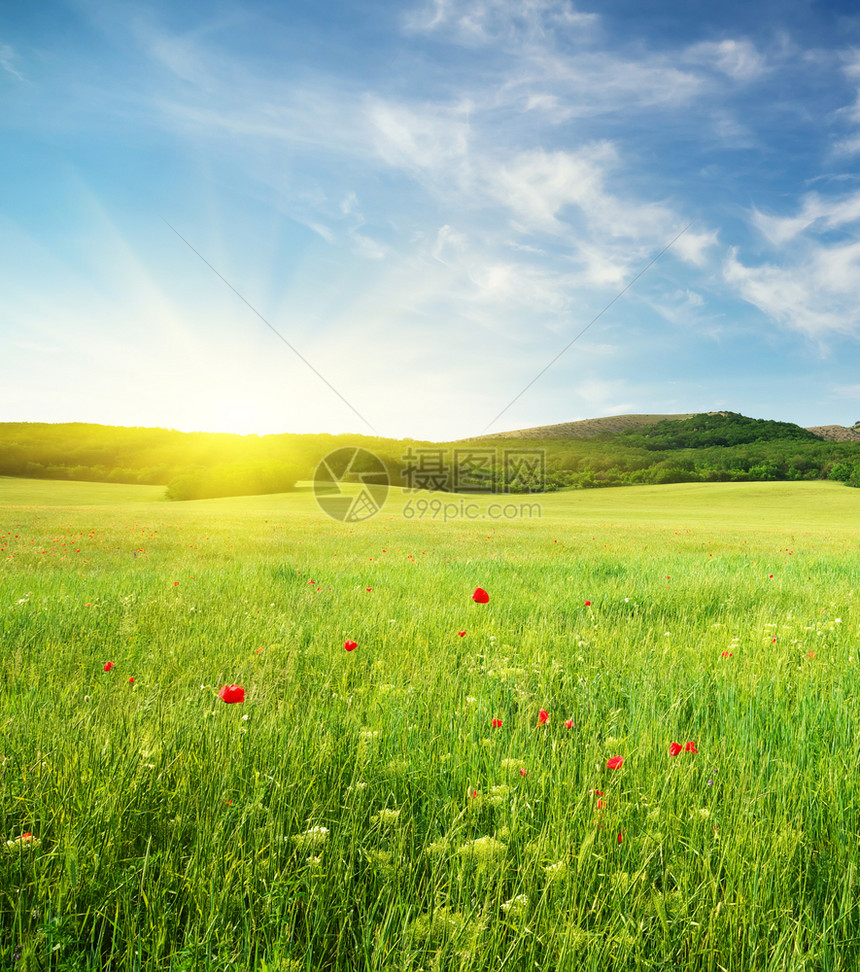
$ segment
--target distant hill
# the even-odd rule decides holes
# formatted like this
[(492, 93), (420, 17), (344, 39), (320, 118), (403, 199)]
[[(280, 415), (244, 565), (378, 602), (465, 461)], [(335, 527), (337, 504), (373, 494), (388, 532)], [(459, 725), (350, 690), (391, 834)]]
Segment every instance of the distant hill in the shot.
[(207, 433), (187, 433), (161, 428), (123, 427), (82, 423), (0, 423), (0, 476), (165, 486), (170, 499), (188, 499), (281, 492), (293, 488), (297, 480), (309, 479), (321, 457), (340, 447), (363, 446), (396, 468), (407, 447), (395, 440), (361, 436), (320, 434), (244, 435)]
[(694, 414), (643, 414), (623, 415), (498, 433), (473, 439), (484, 448), (493, 441), (504, 442), (507, 449), (515, 453), (514, 442), (543, 451), (547, 468), (546, 488), (578, 487), (583, 488), (659, 483), (829, 479), (860, 487), (860, 425), (809, 430), (789, 422), (751, 418), (737, 413), (724, 411)]
[(737, 412), (702, 413), (683, 420), (666, 420), (653, 424), (630, 427), (618, 434), (617, 441), (652, 451), (660, 451), (684, 449), (703, 449), (713, 447), (730, 447), (756, 443), (760, 444), (780, 441), (811, 442), (820, 441), (814, 433), (793, 423), (771, 420), (750, 418)]
[[(697, 414), (728, 416), (730, 412), (708, 412), (704, 413), (639, 414), (628, 414), (596, 418), (489, 434), (473, 437), (469, 441), (476, 439), (586, 439), (611, 436), (639, 426), (654, 425), (664, 422), (679, 422), (691, 419)], [(860, 442), (860, 421), (853, 426), (829, 425), (805, 428), (820, 440), (836, 442)]]
[(514, 438), (537, 439), (586, 439), (615, 434), (636, 426), (655, 424), (664, 421), (679, 421), (692, 418), (696, 412), (682, 414), (630, 414), (589, 419), (478, 436), (474, 439), (509, 439)]

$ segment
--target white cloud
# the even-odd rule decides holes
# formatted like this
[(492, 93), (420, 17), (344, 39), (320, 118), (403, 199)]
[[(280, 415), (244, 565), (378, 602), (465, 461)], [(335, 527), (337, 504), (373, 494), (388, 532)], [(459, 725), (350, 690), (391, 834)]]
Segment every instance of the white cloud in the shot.
[(860, 50), (855, 48), (843, 53), (844, 62), (843, 67), (844, 72), (849, 78), (860, 80)]
[(850, 385), (839, 385), (831, 386), (830, 391), (831, 398), (842, 399), (850, 401), (855, 401), (860, 405), (860, 384), (852, 384)]
[(698, 292), (687, 288), (677, 290), (673, 293), (660, 293), (651, 298), (646, 297), (646, 301), (662, 316), (671, 323), (682, 328), (695, 327), (697, 334), (717, 337), (721, 330), (719, 323), (709, 311), (706, 299)]
[(693, 45), (686, 49), (683, 56), (685, 61), (695, 64), (707, 65), (736, 81), (747, 82), (755, 80), (763, 75), (767, 68), (765, 59), (748, 39), (728, 39), (718, 42), (704, 42)]
[(756, 137), (749, 127), (741, 122), (732, 112), (724, 109), (718, 109), (711, 113), (711, 123), (715, 134), (723, 147), (731, 146), (735, 148), (750, 148), (756, 144)]
[(554, 233), (561, 229), (559, 215), (566, 206), (575, 205), (582, 209), (591, 207), (604, 196), (602, 186), (604, 164), (615, 161), (615, 150), (606, 142), (593, 145), (578, 153), (559, 151), (548, 153), (542, 150), (534, 150), (521, 153), (509, 162), (501, 165), (491, 177), (489, 191), (529, 229), (537, 229)]
[(332, 232), (329, 228), (316, 221), (307, 221), (301, 220), (301, 222), (327, 242), (330, 244), (335, 244), (337, 240), (336, 234)]
[(474, 46), (492, 44), (513, 45), (519, 47), (524, 43), (541, 41), (550, 31), (557, 30), (565, 32), (567, 38), (575, 41), (590, 34), (599, 24), (599, 15), (577, 11), (567, 0), (458, 0), (432, 0), (405, 19), (407, 31), (443, 33), (466, 45)]
[(838, 140), (834, 145), (834, 150), (837, 155), (848, 156), (860, 153), (860, 135)]
[(698, 267), (704, 267), (707, 262), (707, 251), (718, 243), (718, 234), (716, 230), (707, 230), (698, 232), (689, 229), (673, 244), (673, 251), (686, 262)]
[(468, 155), (470, 130), (469, 117), (471, 106), (467, 101), (450, 107), (445, 105), (412, 107), (375, 96), (368, 96), (365, 105), (365, 115), (371, 131), (374, 147), (380, 158), (392, 167), (431, 172), (444, 167), (448, 170), (462, 162)]
[(723, 269), (725, 279), (745, 301), (755, 306), (773, 320), (816, 340), (822, 341), (834, 335), (860, 336), (860, 243), (838, 246), (826, 246), (810, 243), (802, 255), (792, 260), (784, 259), (780, 264), (766, 263), (756, 266), (747, 266), (740, 261), (734, 251), (728, 256)]
[(458, 259), (458, 255), (465, 250), (467, 243), (467, 238), (464, 234), (459, 233), (447, 224), (438, 230), (432, 250), (432, 255), (435, 260), (450, 265), (447, 250), (452, 250), (454, 259)]
[(26, 78), (19, 72), (15, 66), (15, 62), (17, 59), (16, 51), (9, 45), (4, 43), (0, 43), (0, 67), (20, 81), (26, 81)]
[[(679, 219), (667, 206), (618, 196), (605, 186), (612, 171), (621, 168), (615, 147), (606, 141), (587, 145), (577, 152), (532, 150), (522, 152), (494, 168), (484, 165), (484, 191), (512, 215), (512, 225), (524, 236), (547, 234), (568, 248), (569, 257), (583, 268), (584, 274), (578, 282), (604, 287), (621, 285), (630, 268), (666, 241)], [(696, 245), (692, 243), (684, 253), (696, 256)], [(699, 251), (707, 245), (708, 240), (703, 238), (699, 243)]]
[(860, 221), (860, 191), (852, 194), (833, 198), (825, 198), (816, 193), (807, 194), (803, 199), (800, 211), (795, 216), (783, 217), (772, 216), (755, 209), (752, 214), (752, 223), (770, 243), (778, 246), (790, 242), (807, 230), (814, 229), (818, 231), (836, 229)]
[(673, 55), (647, 54), (634, 58), (604, 50), (566, 51), (561, 53), (549, 44), (532, 55), (523, 57), (519, 70), (511, 70), (500, 95), (514, 103), (533, 110), (545, 110), (554, 123), (569, 117), (588, 117), (629, 112), (637, 108), (668, 109), (690, 104), (707, 92), (707, 83), (700, 73), (679, 67)]
[(386, 257), (388, 253), (387, 248), (378, 241), (354, 230), (349, 234), (354, 244), (355, 252), (365, 258), (373, 260), (380, 260)]
[(481, 320), (488, 320), (484, 308), (506, 318), (514, 310), (525, 309), (542, 314), (560, 315), (569, 311), (572, 298), (573, 275), (560, 273), (543, 264), (507, 259), (497, 253), (495, 248), (469, 238), (446, 224), (438, 230), (431, 252), (432, 258), (446, 267), (451, 272), (446, 283), (450, 293), (466, 311)]

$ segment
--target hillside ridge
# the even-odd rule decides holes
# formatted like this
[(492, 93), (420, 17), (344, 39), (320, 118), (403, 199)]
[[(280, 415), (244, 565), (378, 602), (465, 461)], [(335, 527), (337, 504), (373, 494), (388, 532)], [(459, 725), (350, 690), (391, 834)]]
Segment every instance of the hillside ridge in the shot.
[(585, 439), (604, 434), (619, 432), (636, 426), (656, 424), (662, 421), (680, 421), (688, 419), (699, 413), (680, 413), (676, 414), (630, 414), (595, 418), (488, 434), (473, 437), (477, 439), (522, 438), (544, 439), (561, 438)]
[(837, 425), (830, 425), (806, 428), (806, 429), (825, 441), (844, 442), (849, 442), (853, 441), (860, 442), (860, 423), (852, 427), (848, 427)]
[[(488, 434), (472, 437), (474, 440), (497, 439), (587, 439), (607, 434), (614, 434), (639, 426), (653, 425), (665, 421), (683, 421), (692, 418), (697, 414), (718, 415), (728, 415), (726, 411), (713, 411), (704, 413), (641, 414), (637, 413), (595, 418)], [(805, 428), (823, 441), (844, 442), (860, 442), (860, 421), (853, 426), (829, 425)]]

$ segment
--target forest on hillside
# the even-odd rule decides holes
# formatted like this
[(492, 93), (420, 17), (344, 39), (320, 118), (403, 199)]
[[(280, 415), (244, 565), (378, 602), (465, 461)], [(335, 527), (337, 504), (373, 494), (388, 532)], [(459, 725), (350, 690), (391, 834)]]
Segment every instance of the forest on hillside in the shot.
[(860, 488), (860, 442), (828, 442), (791, 423), (752, 419), (735, 413), (720, 413), (637, 428), (599, 438), (530, 440), (526, 443), (487, 439), (434, 443), (352, 435), (243, 435), (181, 432), (154, 428), (130, 428), (77, 423), (0, 423), (0, 476), (164, 485), (167, 497), (175, 500), (288, 491), (299, 481), (311, 479), (318, 462), (340, 447), (361, 447), (381, 458), (393, 485), (453, 491), (524, 493), (561, 489), (689, 482), (830, 479)]

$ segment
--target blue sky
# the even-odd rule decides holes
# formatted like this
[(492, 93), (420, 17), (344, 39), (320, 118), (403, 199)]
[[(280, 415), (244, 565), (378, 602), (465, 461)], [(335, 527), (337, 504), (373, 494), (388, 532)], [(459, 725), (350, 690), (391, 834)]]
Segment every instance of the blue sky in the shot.
[[(0, 23), (0, 421), (79, 421), (231, 432), (360, 432), (439, 440), (481, 433), (526, 385), (686, 226), (679, 240), (489, 428), (493, 431), (629, 412), (666, 413), (726, 409), (810, 425), (860, 421), (860, 17), (849, 4), (606, 1), (578, 6), (558, 0), (421, 0), (417, 3), (146, 2), (9, 3)], [(166, 224), (173, 226), (306, 360), (295, 355)]]

